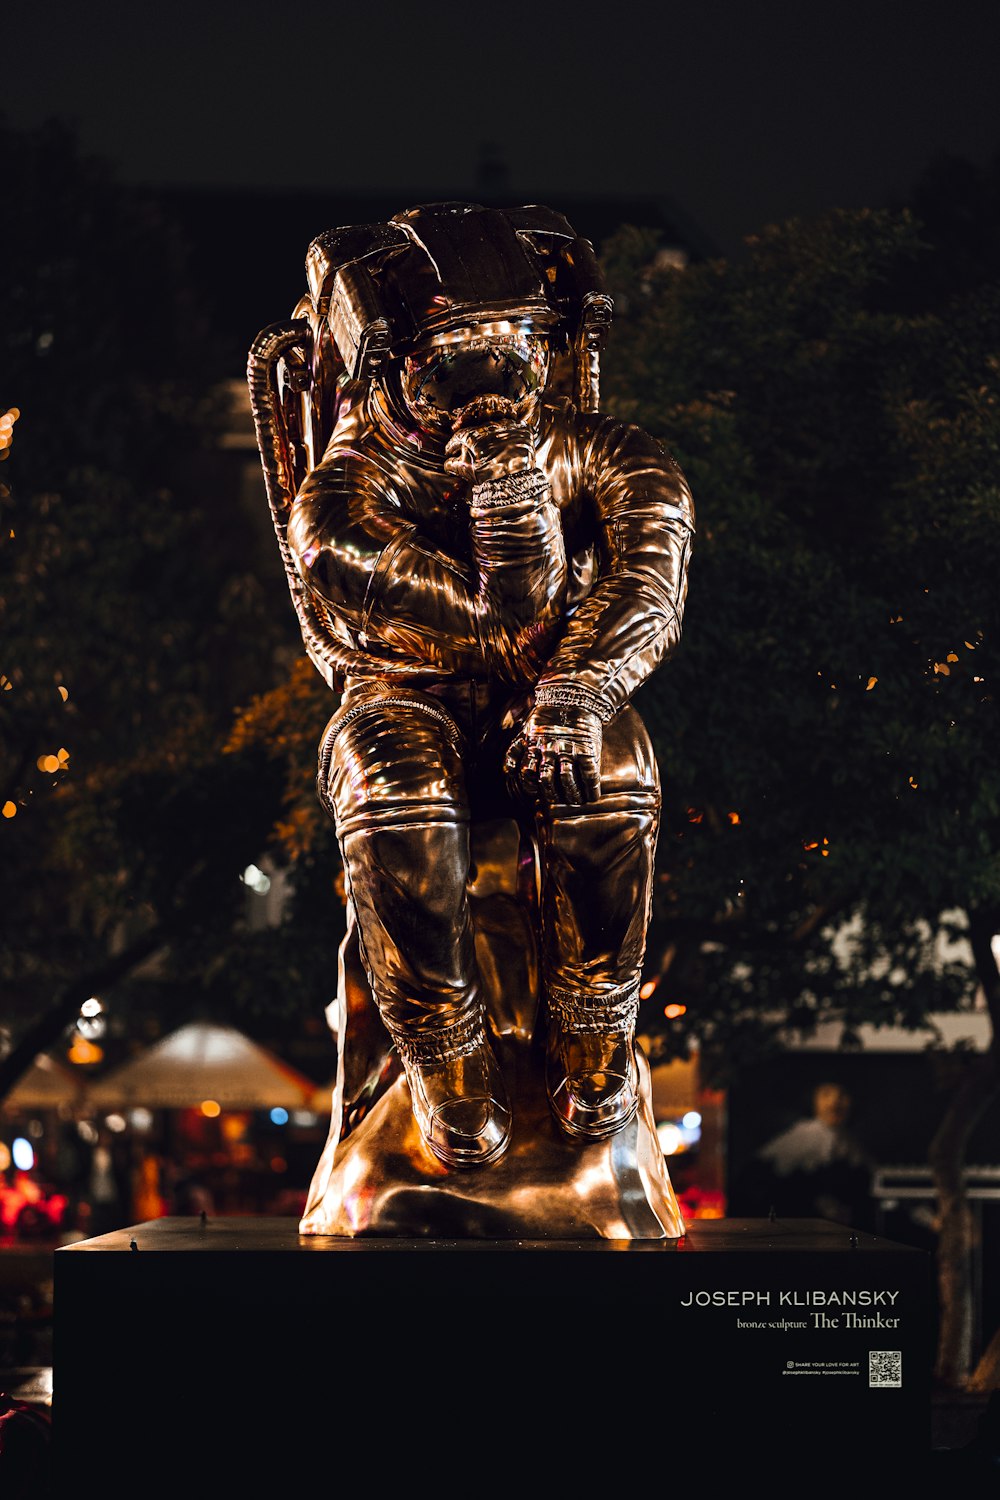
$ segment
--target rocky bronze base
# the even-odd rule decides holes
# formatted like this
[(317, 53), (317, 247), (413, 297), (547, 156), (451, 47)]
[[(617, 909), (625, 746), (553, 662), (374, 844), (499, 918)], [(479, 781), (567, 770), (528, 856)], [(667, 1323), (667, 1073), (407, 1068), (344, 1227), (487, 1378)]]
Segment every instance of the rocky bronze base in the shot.
[(639, 1048), (640, 1106), (636, 1117), (607, 1140), (582, 1144), (566, 1138), (552, 1117), (545, 1091), (543, 1058), (534, 1044), (509, 1037), (496, 1044), (514, 1110), (511, 1144), (501, 1159), (485, 1167), (454, 1171), (444, 1166), (427, 1147), (414, 1120), (406, 1080), (400, 1076), (345, 1141), (338, 1143), (332, 1135), (315, 1173), (307, 1209), (298, 1229), (304, 1235), (429, 1237), (554, 1240), (605, 1239), (617, 1240), (678, 1238), (685, 1229), (654, 1126), (648, 1062)]

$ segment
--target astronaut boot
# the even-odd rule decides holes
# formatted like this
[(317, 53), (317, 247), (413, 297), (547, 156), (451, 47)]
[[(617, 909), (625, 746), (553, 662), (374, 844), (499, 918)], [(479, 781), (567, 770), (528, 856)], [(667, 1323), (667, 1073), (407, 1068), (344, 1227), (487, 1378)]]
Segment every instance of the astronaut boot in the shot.
[(390, 1027), (402, 1061), (410, 1091), (414, 1116), (428, 1147), (443, 1164), (454, 1169), (484, 1166), (498, 1160), (509, 1144), (512, 1114), (503, 1076), (485, 1031), (482, 1010), (478, 1009), (442, 1030), (423, 1032)]
[(546, 1087), (550, 1110), (563, 1133), (580, 1142), (600, 1141), (617, 1132), (636, 1116), (639, 1103), (639, 1072), (633, 1043), (639, 996), (632, 987), (598, 999), (551, 990), (548, 997), (549, 1016), (545, 1071)]

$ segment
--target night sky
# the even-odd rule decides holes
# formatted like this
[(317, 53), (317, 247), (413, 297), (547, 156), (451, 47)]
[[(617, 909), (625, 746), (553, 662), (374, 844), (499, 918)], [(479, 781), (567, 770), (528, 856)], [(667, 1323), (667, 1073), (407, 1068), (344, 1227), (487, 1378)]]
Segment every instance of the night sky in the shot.
[(76, 124), (85, 147), (110, 159), (126, 181), (160, 184), (398, 193), (399, 206), (442, 195), (475, 197), (478, 164), (486, 148), (506, 166), (509, 200), (559, 203), (560, 195), (655, 194), (673, 202), (723, 254), (737, 253), (743, 237), (775, 219), (897, 200), (932, 159), (946, 152), (984, 165), (1000, 147), (1000, 5), (979, 0), (920, 6), (900, 0), (843, 0), (839, 3), (610, 3), (603, 9), (534, 3), (338, 4), (308, 0), (288, 5), (181, 0), (161, 7), (97, 0), (90, 6), (23, 4), (7, 10), (0, 32), (3, 79), (0, 107), (15, 127), (56, 115)]

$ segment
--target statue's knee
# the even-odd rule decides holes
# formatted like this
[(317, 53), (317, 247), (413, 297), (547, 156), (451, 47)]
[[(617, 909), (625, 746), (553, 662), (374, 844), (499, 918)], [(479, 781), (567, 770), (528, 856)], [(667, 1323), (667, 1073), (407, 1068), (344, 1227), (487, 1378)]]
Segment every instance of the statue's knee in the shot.
[(367, 703), (356, 713), (349, 704), (333, 717), (321, 746), (318, 782), (320, 796), (341, 832), (362, 823), (464, 821), (469, 817), (459, 732), (447, 715), (427, 696), (410, 693), (403, 701)]
[(601, 784), (602, 798), (633, 793), (658, 799), (660, 790), (659, 774), (651, 740), (642, 719), (631, 706), (627, 706), (604, 728), (601, 768)]

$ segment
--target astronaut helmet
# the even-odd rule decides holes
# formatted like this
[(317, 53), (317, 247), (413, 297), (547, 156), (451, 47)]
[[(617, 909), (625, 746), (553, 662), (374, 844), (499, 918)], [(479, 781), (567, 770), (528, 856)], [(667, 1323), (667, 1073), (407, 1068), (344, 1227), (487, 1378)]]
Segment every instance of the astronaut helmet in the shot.
[(451, 202), (422, 205), (403, 211), (386, 223), (328, 231), (310, 245), (306, 266), (315, 316), (325, 319), (350, 381), (379, 379), (422, 427), (450, 429), (457, 413), (481, 396), (494, 397), (521, 410), (533, 406), (549, 378), (554, 352), (572, 351), (585, 409), (596, 409), (597, 354), (612, 311), (591, 243), (577, 235), (563, 215), (537, 205), (505, 210), (476, 204)]

